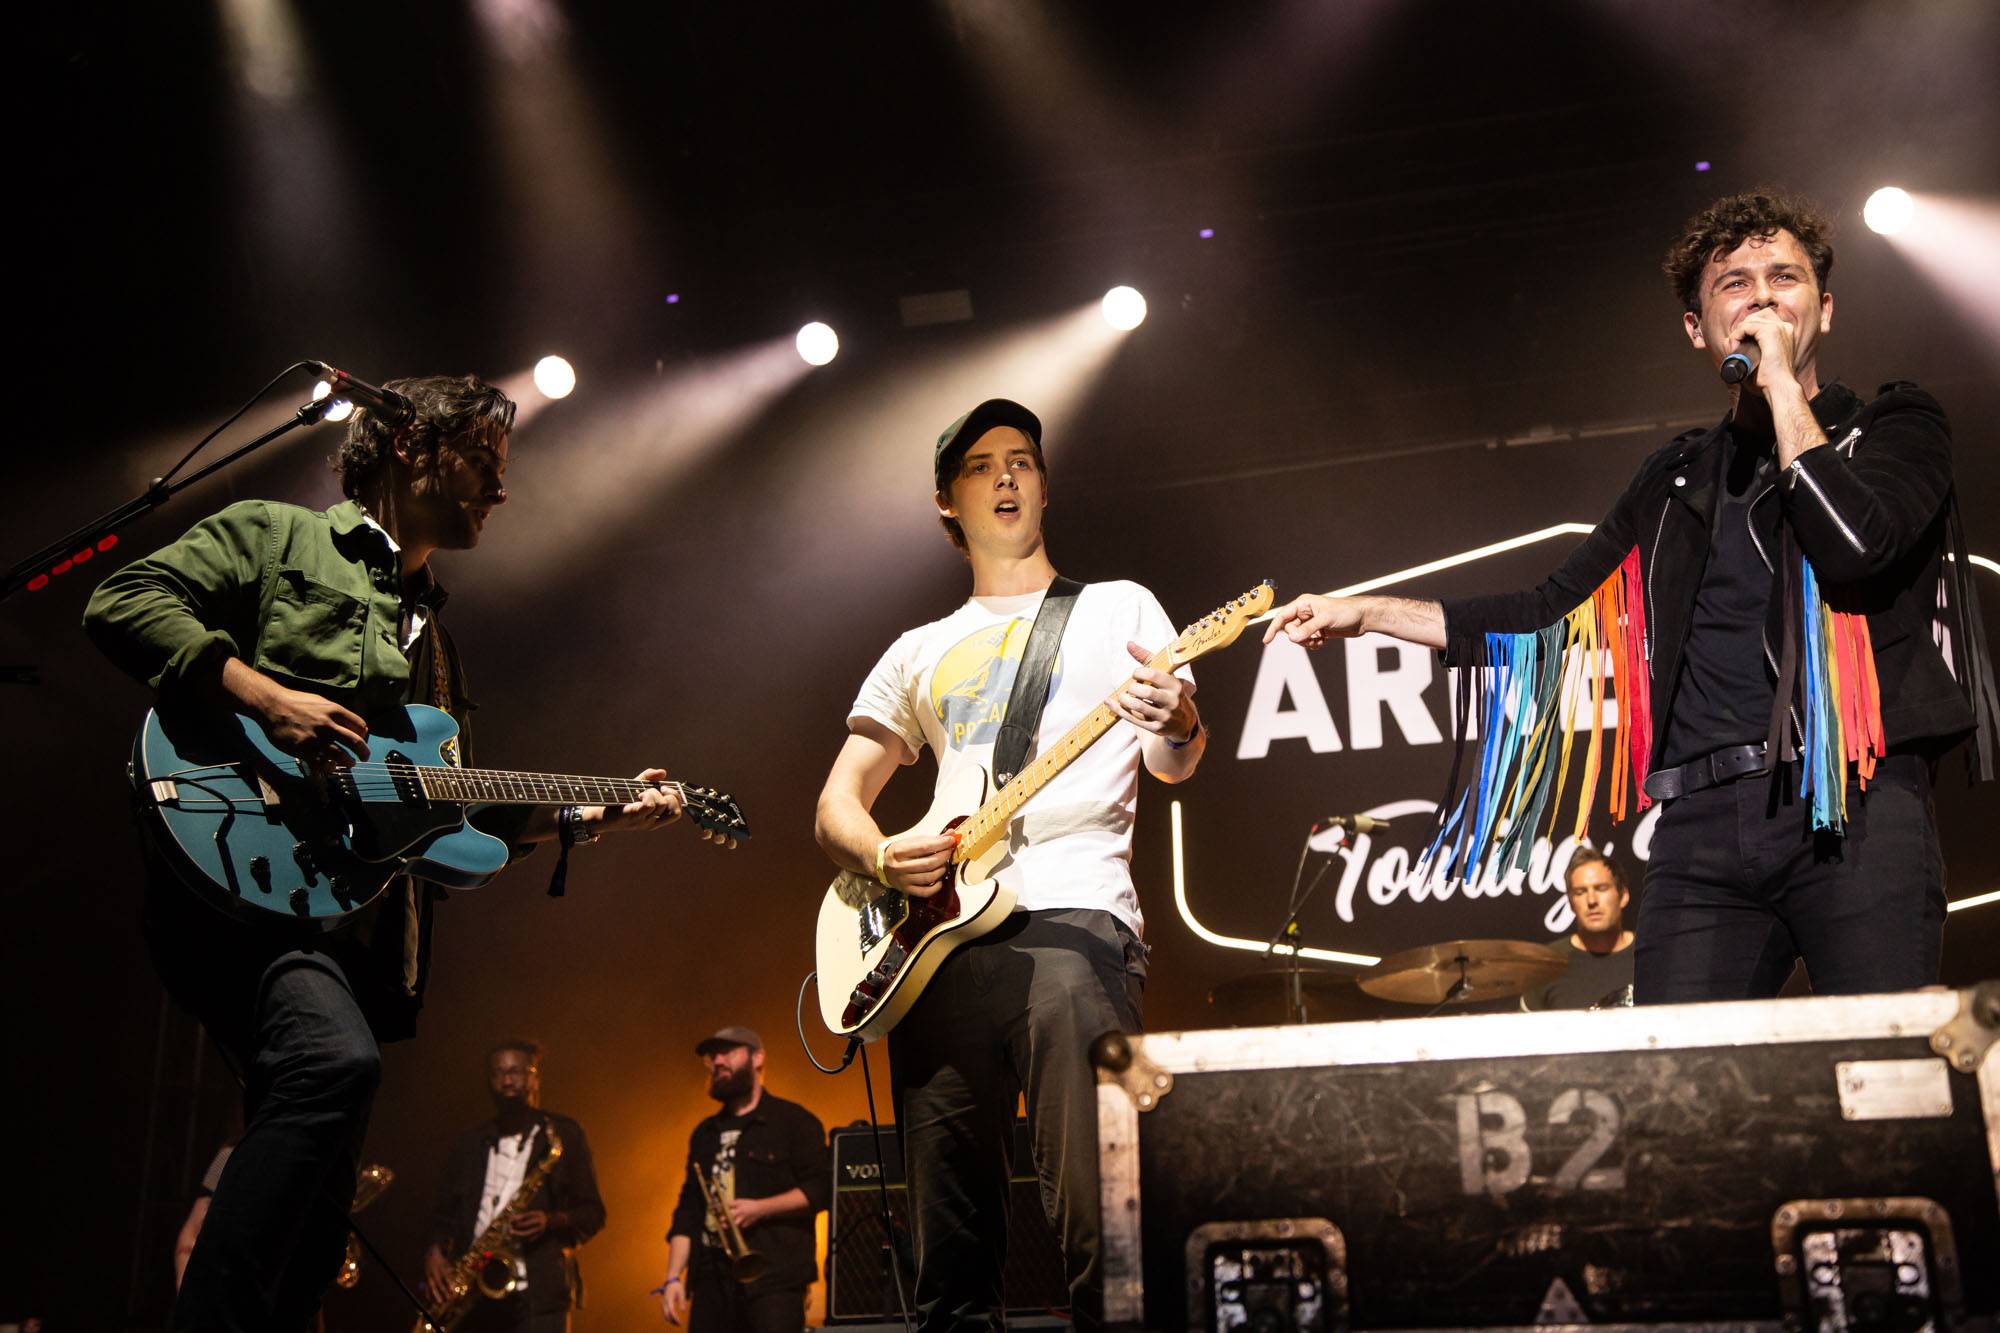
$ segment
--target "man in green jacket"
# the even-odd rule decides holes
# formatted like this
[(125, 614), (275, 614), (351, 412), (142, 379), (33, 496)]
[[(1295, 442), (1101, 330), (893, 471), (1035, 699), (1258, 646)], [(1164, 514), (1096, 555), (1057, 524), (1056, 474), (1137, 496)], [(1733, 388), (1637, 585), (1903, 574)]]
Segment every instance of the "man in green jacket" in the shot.
[[(322, 770), (368, 758), (369, 718), (413, 702), (445, 708), (461, 725), (459, 763), (470, 763), (470, 710), (463, 667), (440, 621), (446, 596), (427, 563), (433, 551), (473, 549), (492, 510), (507, 499), (504, 477), (515, 404), (497, 389), (469, 376), (407, 379), (389, 385), (413, 405), (403, 422), (357, 409), (335, 464), (347, 501), (322, 512), (270, 501), (242, 501), (201, 522), (177, 541), (114, 572), (91, 597), (84, 627), (113, 662), (156, 689), (161, 708), (243, 713), (258, 722), (278, 747)], [(174, 1330), (297, 1330), (306, 1327), (341, 1260), (361, 1146), (380, 1069), (379, 1041), (409, 1037), (422, 996), (434, 888), (401, 878), (333, 933), (304, 936), (285, 921), (267, 925), (227, 918), (194, 898), (150, 851), (145, 929), (164, 984), (222, 1046), (245, 1085), (245, 1131), (219, 1183), (175, 1304)], [(481, 812), (480, 826), (522, 852), (560, 834), (568, 845), (610, 830), (653, 828), (679, 815), (678, 798), (655, 790), (626, 807), (507, 808)]]

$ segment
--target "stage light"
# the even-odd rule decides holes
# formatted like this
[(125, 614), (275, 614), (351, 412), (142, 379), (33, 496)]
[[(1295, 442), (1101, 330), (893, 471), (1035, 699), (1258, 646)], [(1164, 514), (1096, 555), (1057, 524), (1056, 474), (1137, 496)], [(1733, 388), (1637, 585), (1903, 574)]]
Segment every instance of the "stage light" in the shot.
[(681, 300), (681, 295), (677, 292), (665, 294), (664, 303), (668, 305), (677, 305)]
[(1914, 211), (1914, 201), (1908, 193), (1900, 188), (1891, 186), (1878, 189), (1867, 199), (1863, 212), (1864, 220), (1871, 230), (1883, 235), (1894, 235), (1907, 225)]
[(1143, 295), (1132, 287), (1122, 285), (1109, 290), (1102, 299), (1101, 308), (1104, 320), (1114, 328), (1123, 331), (1129, 331), (1139, 326), (1146, 318), (1147, 306)]
[(1709, 160), (1699, 160), (1694, 165), (1694, 170), (1698, 173), (1705, 173), (1711, 170), (1712, 164)]
[[(354, 411), (353, 405), (349, 400), (341, 399), (336, 401), (326, 409), (321, 419), (327, 422), (340, 422), (346, 420)], [(331, 384), (325, 380), (320, 380), (314, 386), (312, 397), (315, 402), (323, 400), (331, 393)]]
[(1212, 227), (1204, 227), (1199, 229), (1198, 234), (1198, 238), (1203, 239), (1212, 239), (1216, 233)]
[(576, 383), (576, 374), (571, 364), (561, 356), (550, 355), (542, 358), (535, 365), (532, 374), (533, 382), (537, 390), (545, 397), (552, 400), (566, 397), (574, 390)]
[(839, 350), (839, 339), (834, 330), (825, 323), (816, 321), (803, 326), (798, 332), (795, 343), (798, 354), (807, 364), (817, 367), (830, 363), (836, 356)]

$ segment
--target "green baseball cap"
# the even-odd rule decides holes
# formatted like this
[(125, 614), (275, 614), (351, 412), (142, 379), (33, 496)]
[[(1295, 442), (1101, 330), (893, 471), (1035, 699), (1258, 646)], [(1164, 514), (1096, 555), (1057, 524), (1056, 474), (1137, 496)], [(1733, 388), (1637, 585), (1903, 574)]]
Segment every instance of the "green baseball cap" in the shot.
[(934, 474), (937, 490), (944, 490), (963, 453), (989, 430), (1003, 426), (1017, 428), (1032, 441), (1038, 454), (1041, 448), (1041, 423), (1038, 417), (1026, 407), (1011, 400), (995, 398), (984, 401), (952, 423), (937, 439), (934, 454)]

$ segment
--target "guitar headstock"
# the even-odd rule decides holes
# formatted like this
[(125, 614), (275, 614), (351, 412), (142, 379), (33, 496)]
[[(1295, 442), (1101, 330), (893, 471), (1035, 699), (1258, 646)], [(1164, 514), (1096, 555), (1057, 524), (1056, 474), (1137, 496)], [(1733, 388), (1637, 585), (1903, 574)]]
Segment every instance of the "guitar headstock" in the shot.
[(1232, 599), (1187, 627), (1165, 650), (1170, 669), (1228, 645), (1238, 638), (1251, 620), (1270, 610), (1275, 596), (1272, 581), (1265, 580), (1247, 593)]
[(731, 848), (750, 836), (749, 827), (738, 804), (732, 796), (711, 787), (703, 788), (684, 785), (680, 788), (684, 812), (698, 827), (703, 838)]

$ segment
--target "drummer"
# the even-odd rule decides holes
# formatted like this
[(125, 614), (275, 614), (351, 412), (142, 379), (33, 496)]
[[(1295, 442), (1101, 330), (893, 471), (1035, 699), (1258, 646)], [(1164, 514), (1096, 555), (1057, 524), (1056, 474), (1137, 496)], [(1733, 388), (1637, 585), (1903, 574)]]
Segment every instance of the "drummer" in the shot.
[(1521, 1005), (1527, 1010), (1608, 1008), (1632, 1004), (1635, 934), (1622, 923), (1631, 896), (1623, 872), (1603, 854), (1585, 844), (1574, 852), (1566, 871), (1566, 893), (1575, 918), (1575, 930), (1553, 948), (1567, 963), (1561, 977), (1523, 995)]

